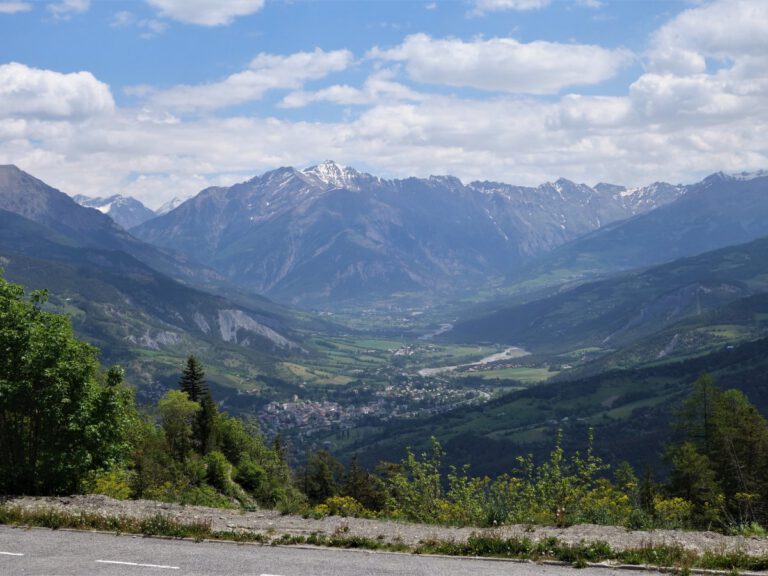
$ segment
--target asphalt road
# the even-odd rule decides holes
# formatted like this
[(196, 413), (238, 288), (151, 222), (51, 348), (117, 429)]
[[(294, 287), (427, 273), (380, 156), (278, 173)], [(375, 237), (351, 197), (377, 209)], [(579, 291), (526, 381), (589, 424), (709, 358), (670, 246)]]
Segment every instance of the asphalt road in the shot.
[(384, 576), (398, 575), (419, 576), (610, 576), (620, 572), (612, 569), (584, 569), (577, 571), (573, 568), (466, 558), (449, 558), (373, 552), (291, 547), (276, 547), (218, 542), (199, 543), (184, 541), (82, 532), (13, 528), (0, 525), (0, 576), (59, 576), (78, 575), (120, 576), (225, 575), (284, 576)]

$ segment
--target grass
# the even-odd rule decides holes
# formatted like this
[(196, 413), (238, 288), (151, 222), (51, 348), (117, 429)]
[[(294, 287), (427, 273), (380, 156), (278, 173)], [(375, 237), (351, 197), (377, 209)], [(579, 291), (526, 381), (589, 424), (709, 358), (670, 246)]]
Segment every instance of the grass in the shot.
[(605, 562), (672, 569), (686, 574), (692, 569), (705, 569), (731, 572), (740, 570), (757, 571), (768, 571), (768, 556), (751, 556), (742, 550), (697, 553), (676, 545), (656, 545), (624, 550), (614, 550), (608, 543), (601, 541), (567, 544), (553, 537), (537, 541), (526, 538), (502, 538), (492, 533), (474, 533), (465, 541), (425, 540), (416, 545), (408, 545), (400, 541), (387, 541), (381, 535), (376, 539), (349, 534), (347, 530), (338, 530), (331, 535), (314, 533), (307, 536), (269, 533), (214, 531), (209, 522), (183, 523), (161, 514), (142, 519), (119, 516), (107, 516), (86, 512), (61, 511), (52, 509), (26, 510), (7, 504), (0, 504), (0, 524), (57, 529), (95, 530), (163, 537), (192, 539), (196, 541), (219, 540), (275, 545), (309, 545), (348, 549), (359, 549), (420, 554), (437, 554), (453, 556), (482, 557), (539, 561), (557, 561), (583, 568), (591, 563)]
[(507, 368), (494, 370), (479, 371), (472, 373), (484, 379), (496, 379), (494, 378), (516, 380), (525, 383), (536, 383), (544, 381), (558, 374), (560, 372), (553, 371), (548, 368), (521, 367), (519, 368)]

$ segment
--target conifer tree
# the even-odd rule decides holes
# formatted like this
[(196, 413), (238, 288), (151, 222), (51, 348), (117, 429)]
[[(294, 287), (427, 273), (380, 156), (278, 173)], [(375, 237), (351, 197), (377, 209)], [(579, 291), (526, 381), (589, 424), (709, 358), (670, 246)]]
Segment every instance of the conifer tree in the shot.
[(194, 355), (189, 355), (179, 383), (181, 391), (186, 393), (191, 401), (198, 403), (200, 407), (193, 424), (193, 437), (196, 450), (205, 455), (215, 448), (215, 423), (217, 415), (217, 410), (207, 383), (205, 379), (205, 375), (201, 364)]

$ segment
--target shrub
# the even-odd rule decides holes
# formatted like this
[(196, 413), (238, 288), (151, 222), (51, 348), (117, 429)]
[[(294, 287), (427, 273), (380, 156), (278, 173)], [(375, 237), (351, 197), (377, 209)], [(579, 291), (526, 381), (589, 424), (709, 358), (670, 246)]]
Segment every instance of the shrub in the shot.
[(99, 472), (94, 475), (92, 480), (90, 492), (105, 495), (120, 500), (125, 500), (130, 498), (131, 494), (131, 476), (129, 472), (121, 468)]
[(205, 458), (207, 468), (206, 475), (207, 482), (213, 487), (225, 494), (231, 494), (232, 490), (231, 470), (232, 466), (221, 452), (215, 451), (208, 454)]

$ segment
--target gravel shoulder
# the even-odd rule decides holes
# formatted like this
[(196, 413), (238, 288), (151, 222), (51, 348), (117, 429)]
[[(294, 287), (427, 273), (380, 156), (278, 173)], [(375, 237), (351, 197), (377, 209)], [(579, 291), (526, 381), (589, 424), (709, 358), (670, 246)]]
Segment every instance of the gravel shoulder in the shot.
[(282, 514), (276, 511), (263, 509), (252, 511), (230, 510), (172, 504), (145, 500), (123, 501), (96, 495), (36, 498), (22, 497), (5, 499), (6, 504), (30, 511), (52, 509), (73, 513), (84, 512), (116, 517), (143, 518), (160, 514), (184, 523), (201, 522), (208, 523), (214, 531), (239, 531), (265, 534), (273, 538), (284, 534), (306, 536), (313, 534), (356, 536), (409, 545), (431, 540), (461, 542), (474, 533), (492, 534), (503, 538), (526, 537), (535, 541), (551, 537), (570, 544), (605, 541), (615, 550), (627, 550), (653, 545), (679, 545), (687, 549), (701, 553), (708, 551), (718, 553), (737, 550), (750, 555), (768, 555), (768, 538), (749, 538), (738, 536), (726, 536), (718, 533), (671, 530), (633, 531), (618, 527), (591, 525), (578, 525), (566, 528), (514, 525), (487, 529), (444, 527), (384, 520), (333, 517), (314, 519)]

